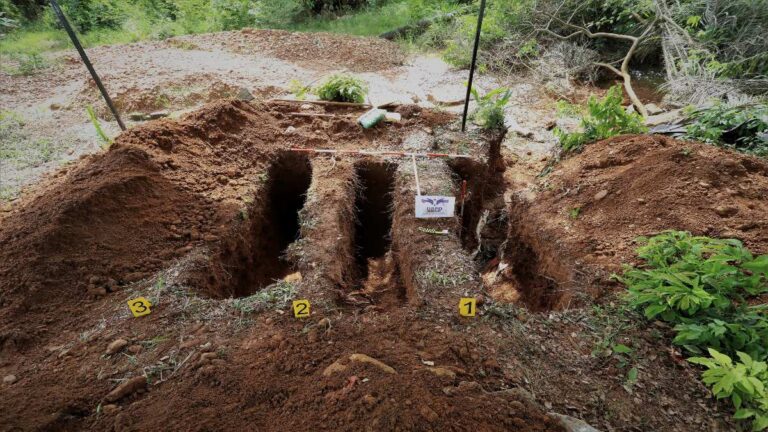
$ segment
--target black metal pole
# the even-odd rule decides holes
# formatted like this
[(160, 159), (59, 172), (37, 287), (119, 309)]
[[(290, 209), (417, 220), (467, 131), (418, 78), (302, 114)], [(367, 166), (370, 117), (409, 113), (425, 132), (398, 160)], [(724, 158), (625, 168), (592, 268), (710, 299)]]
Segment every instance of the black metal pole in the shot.
[(126, 128), (119, 115), (119, 114), (94, 68), (84, 50), (74, 31), (57, 2), (54, 0), (50, 0), (51, 7), (57, 16), (62, 25), (66, 31), (79, 54), (83, 62), (90, 73), (118, 124), (122, 131), (126, 130)]
[(486, 1), (487, 0), (481, 0), (477, 24), (472, 57), (465, 101), (462, 122), (462, 132), (464, 132), (466, 128), (466, 124), (473, 81), (480, 39)]

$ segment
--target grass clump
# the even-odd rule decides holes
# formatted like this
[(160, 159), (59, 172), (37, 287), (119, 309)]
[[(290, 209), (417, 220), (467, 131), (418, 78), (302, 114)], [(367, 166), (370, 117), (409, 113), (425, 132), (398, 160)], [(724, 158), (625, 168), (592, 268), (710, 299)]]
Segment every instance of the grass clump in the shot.
[(486, 95), (480, 96), (478, 91), (472, 87), (471, 92), (478, 106), (473, 115), (475, 122), (483, 128), (487, 130), (495, 130), (504, 129), (504, 110), (510, 99), (511, 95), (511, 91), (506, 88), (498, 88), (485, 94)]
[(558, 139), (562, 150), (567, 152), (581, 149), (585, 144), (623, 134), (634, 133), (643, 133), (647, 131), (642, 118), (639, 114), (627, 112), (622, 105), (623, 99), (623, 90), (619, 84), (610, 88), (605, 97), (599, 100), (593, 96), (590, 97), (581, 119), (581, 132), (566, 133), (557, 127), (554, 132)]
[(297, 291), (297, 287), (291, 282), (280, 281), (250, 296), (232, 300), (231, 306), (245, 315), (258, 311), (269, 309), (280, 309), (285, 308), (295, 295)]
[(28, 76), (33, 75), (51, 67), (51, 63), (38, 53), (13, 53), (8, 56), (11, 62), (15, 63), (15, 66), (4, 66), (3, 70), (13, 76)]
[(708, 357), (693, 357), (688, 360), (707, 368), (702, 377), (717, 399), (730, 399), (736, 410), (734, 418), (738, 420), (752, 419), (752, 430), (758, 431), (768, 429), (768, 375), (765, 362), (768, 357), (768, 322), (766, 305), (749, 305), (749, 298), (768, 292), (768, 255), (755, 256), (738, 240), (694, 236), (687, 232), (667, 231), (651, 238), (638, 239), (642, 245), (636, 253), (646, 263), (639, 267), (627, 266), (622, 276), (618, 277), (628, 288), (629, 305), (642, 311), (647, 319), (659, 319), (674, 325), (675, 337), (672, 342), (691, 354), (708, 354)]
[(322, 100), (329, 101), (346, 102), (363, 103), (368, 93), (368, 88), (364, 81), (351, 75), (343, 74), (334, 74), (326, 79), (318, 86), (314, 89), (314, 93)]

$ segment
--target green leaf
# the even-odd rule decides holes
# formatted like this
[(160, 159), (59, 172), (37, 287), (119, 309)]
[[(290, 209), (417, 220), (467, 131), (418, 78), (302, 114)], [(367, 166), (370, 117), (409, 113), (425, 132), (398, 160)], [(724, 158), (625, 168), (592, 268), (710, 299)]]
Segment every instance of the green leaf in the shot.
[(615, 344), (617, 345), (613, 345), (612, 350), (617, 353), (626, 354), (631, 353), (633, 350), (627, 346), (623, 344)]
[(754, 411), (750, 409), (739, 409), (734, 413), (733, 418), (737, 420), (743, 420), (751, 417), (755, 415)]
[(637, 381), (638, 375), (638, 370), (635, 366), (628, 371), (627, 376), (627, 382), (630, 383), (634, 383)]

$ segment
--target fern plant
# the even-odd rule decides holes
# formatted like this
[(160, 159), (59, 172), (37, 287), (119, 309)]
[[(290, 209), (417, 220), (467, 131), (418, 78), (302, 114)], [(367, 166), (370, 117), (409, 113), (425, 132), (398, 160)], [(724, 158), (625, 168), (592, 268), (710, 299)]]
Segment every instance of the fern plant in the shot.
[(691, 318), (703, 316), (718, 316), (733, 310), (735, 302), (742, 303), (745, 296), (767, 292), (766, 277), (768, 270), (768, 254), (756, 258), (736, 239), (717, 239), (693, 236), (688, 232), (667, 231), (650, 239), (637, 239), (644, 245), (637, 249), (638, 256), (647, 262), (643, 268), (626, 267), (623, 275), (617, 278), (627, 285), (630, 303), (633, 307), (642, 308), (647, 319), (657, 318), (674, 323), (684, 323)]
[(350, 75), (336, 74), (329, 77), (314, 89), (314, 93), (322, 100), (331, 101), (346, 102), (363, 103), (368, 92), (368, 88), (364, 81)]
[(582, 132), (567, 133), (556, 127), (554, 132), (560, 143), (561, 148), (566, 152), (578, 150), (586, 144), (592, 142), (623, 134), (634, 133), (643, 133), (647, 131), (641, 116), (635, 113), (630, 113), (625, 110), (622, 104), (623, 100), (622, 86), (617, 85), (610, 88), (605, 97), (599, 100), (592, 95), (587, 104), (586, 111), (581, 120)]

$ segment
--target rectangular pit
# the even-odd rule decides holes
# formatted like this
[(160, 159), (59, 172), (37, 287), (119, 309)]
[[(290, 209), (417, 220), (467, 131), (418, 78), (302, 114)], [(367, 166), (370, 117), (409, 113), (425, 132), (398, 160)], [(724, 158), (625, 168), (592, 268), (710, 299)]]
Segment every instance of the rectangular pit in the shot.
[(249, 296), (289, 274), (293, 269), (293, 264), (286, 259), (285, 254), (287, 247), (299, 238), (300, 230), (299, 212), (303, 208), (312, 177), (312, 169), (308, 157), (287, 152), (279, 155), (270, 166), (266, 173), (265, 184), (247, 210), (241, 212), (238, 216), (241, 220), (240, 225), (226, 238), (222, 240), (221, 249), (208, 268), (203, 291), (211, 296), (220, 298)]

